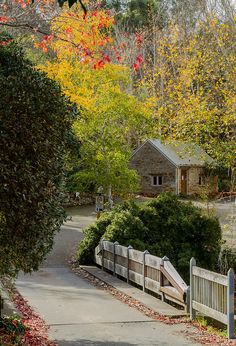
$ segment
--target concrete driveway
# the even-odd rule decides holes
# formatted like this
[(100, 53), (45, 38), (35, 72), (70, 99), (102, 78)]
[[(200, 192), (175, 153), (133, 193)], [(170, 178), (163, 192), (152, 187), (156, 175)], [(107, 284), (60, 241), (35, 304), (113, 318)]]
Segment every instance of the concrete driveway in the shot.
[(212, 213), (218, 217), (219, 219), (222, 230), (222, 236), (225, 241), (226, 241), (226, 245), (233, 249), (235, 252), (236, 250), (236, 197), (232, 197), (234, 198), (224, 198), (214, 201), (208, 203), (200, 202), (193, 201), (193, 204), (204, 209), (208, 209), (210, 213)]
[(223, 235), (223, 239), (226, 240), (226, 244), (233, 249), (236, 250), (236, 199), (223, 199), (219, 201), (214, 203), (213, 208), (215, 209), (216, 213), (219, 218), (221, 224)]
[(73, 273), (68, 266), (68, 261), (78, 242), (84, 237), (80, 229), (94, 220), (93, 208), (81, 208), (67, 224), (63, 226), (60, 233), (56, 235), (54, 248), (45, 261), (39, 271), (29, 275), (20, 275), (16, 283), (17, 288), (30, 304), (43, 318), (50, 327), (50, 338), (57, 341), (60, 346), (95, 345), (111, 346), (116, 344), (121, 346), (128, 345), (157, 345), (161, 346), (174, 345), (178, 346), (193, 345), (200, 345), (185, 338), (186, 325), (167, 325), (151, 319), (135, 309), (117, 300), (107, 292), (96, 288)]

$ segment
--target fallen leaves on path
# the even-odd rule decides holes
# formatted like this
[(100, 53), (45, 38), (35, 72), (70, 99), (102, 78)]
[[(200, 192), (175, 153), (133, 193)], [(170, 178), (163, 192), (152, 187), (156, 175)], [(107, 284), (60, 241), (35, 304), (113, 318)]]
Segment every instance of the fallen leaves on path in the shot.
[(49, 327), (45, 323), (43, 319), (37, 314), (33, 310), (28, 303), (21, 295), (17, 290), (11, 280), (5, 279), (1, 281), (4, 287), (8, 292), (17, 310), (22, 316), (22, 323), (29, 328), (26, 332), (23, 339), (23, 346), (57, 346), (57, 343), (53, 342), (48, 339), (48, 331)]
[[(184, 335), (193, 341), (203, 345), (230, 346), (236, 346), (236, 340), (227, 340), (224, 338), (214, 334), (210, 334), (205, 327), (196, 322), (192, 322), (185, 317), (177, 318), (170, 318), (159, 314), (155, 311), (147, 307), (139, 301), (125, 294), (108, 284), (97, 278), (80, 267), (76, 261), (70, 261), (70, 265), (73, 272), (97, 288), (107, 291), (109, 293), (117, 299), (123, 302), (129, 306), (136, 309), (154, 320), (167, 324), (172, 325), (181, 323), (185, 325)], [(48, 328), (42, 318), (37, 314), (34, 311), (29, 305), (27, 301), (22, 297), (10, 280), (5, 280), (1, 282), (9, 293), (14, 304), (15, 304), (16, 308), (22, 316), (22, 321), (29, 329), (26, 333), (23, 342), (23, 346), (57, 346), (56, 343), (48, 339)]]

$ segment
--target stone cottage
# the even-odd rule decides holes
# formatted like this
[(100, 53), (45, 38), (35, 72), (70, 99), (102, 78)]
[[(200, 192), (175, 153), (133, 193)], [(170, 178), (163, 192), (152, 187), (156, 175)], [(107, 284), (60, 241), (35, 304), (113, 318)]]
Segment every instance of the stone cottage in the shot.
[(130, 166), (137, 171), (141, 178), (141, 188), (140, 193), (145, 195), (154, 196), (165, 191), (170, 191), (176, 194), (180, 194), (191, 195), (205, 193), (212, 194), (217, 193), (218, 189), (217, 176), (205, 176), (204, 167), (206, 164), (210, 164), (214, 161), (205, 151), (195, 144), (191, 143), (169, 142), (164, 142), (164, 143), (157, 139), (149, 139), (135, 151), (131, 158)]

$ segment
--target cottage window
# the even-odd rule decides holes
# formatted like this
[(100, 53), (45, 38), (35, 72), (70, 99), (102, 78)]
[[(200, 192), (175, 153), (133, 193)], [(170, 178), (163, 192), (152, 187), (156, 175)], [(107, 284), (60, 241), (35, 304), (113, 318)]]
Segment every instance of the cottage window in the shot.
[(205, 180), (203, 175), (199, 175), (199, 185), (204, 185), (205, 184)]
[(153, 176), (152, 179), (152, 185), (155, 186), (159, 186), (163, 184), (163, 177), (161, 176)]

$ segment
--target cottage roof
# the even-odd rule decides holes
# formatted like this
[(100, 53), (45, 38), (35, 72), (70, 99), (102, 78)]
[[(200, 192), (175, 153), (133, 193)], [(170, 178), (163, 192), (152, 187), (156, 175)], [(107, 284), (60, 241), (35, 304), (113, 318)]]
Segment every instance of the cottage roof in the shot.
[(148, 142), (156, 149), (169, 159), (174, 165), (179, 166), (203, 166), (207, 163), (209, 164), (213, 162), (213, 159), (201, 148), (197, 145), (193, 143), (186, 143), (174, 141), (175, 142), (164, 142), (164, 143), (157, 139), (148, 139), (144, 144)]

